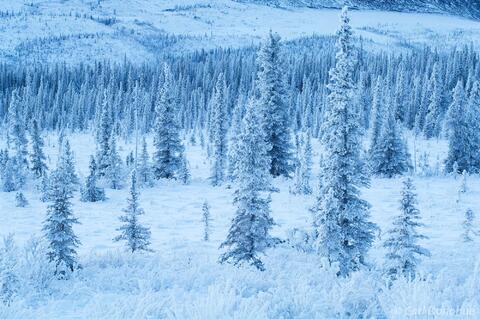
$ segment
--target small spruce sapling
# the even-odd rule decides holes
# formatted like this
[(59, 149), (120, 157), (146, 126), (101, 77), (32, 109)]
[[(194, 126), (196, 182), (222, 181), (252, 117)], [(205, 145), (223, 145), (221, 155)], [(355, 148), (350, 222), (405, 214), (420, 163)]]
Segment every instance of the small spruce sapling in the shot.
[(204, 226), (204, 233), (203, 240), (205, 241), (209, 241), (210, 231), (210, 223), (211, 219), (210, 214), (210, 207), (207, 201), (205, 201), (202, 206), (202, 219)]

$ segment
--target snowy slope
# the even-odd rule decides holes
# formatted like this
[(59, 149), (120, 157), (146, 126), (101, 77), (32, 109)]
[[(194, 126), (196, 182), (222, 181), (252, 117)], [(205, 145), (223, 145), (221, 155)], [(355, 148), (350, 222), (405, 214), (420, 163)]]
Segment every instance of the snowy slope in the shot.
[[(60, 61), (74, 62), (108, 58), (119, 61), (125, 57), (135, 61), (149, 60), (165, 52), (176, 53), (199, 48), (212, 48), (218, 46), (242, 46), (257, 42), (271, 29), (290, 39), (317, 34), (333, 34), (337, 25), (339, 10), (300, 8), (278, 8), (254, 4), (239, 3), (228, 0), (209, 1), (201, 0), (169, 0), (161, 1), (137, 0), (116, 0), (92, 1), (81, 0), (21, 1), (0, 0), (0, 57), (6, 61), (22, 60), (55, 62)], [(374, 11), (354, 11), (352, 15), (352, 23), (358, 35), (373, 41), (373, 47), (386, 48), (428, 43), (442, 47), (474, 42), (480, 35), (480, 22), (457, 17), (429, 14)], [(181, 36), (170, 38), (165, 38), (171, 35)]]

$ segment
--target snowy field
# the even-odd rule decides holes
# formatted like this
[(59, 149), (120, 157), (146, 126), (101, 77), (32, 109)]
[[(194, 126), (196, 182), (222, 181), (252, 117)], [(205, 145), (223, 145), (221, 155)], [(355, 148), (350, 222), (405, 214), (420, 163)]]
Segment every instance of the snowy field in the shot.
[[(22, 288), (25, 298), (8, 307), (0, 307), (0, 318), (317, 318), (348, 317), (348, 313), (378, 315), (382, 313), (389, 318), (477, 318), (480, 313), (480, 272), (478, 256), (480, 242), (464, 243), (462, 239), (462, 224), (466, 208), (477, 210), (480, 205), (480, 177), (471, 175), (467, 180), (468, 190), (459, 197), (460, 179), (452, 176), (413, 177), (419, 196), (419, 206), (425, 227), (422, 232), (430, 238), (421, 243), (433, 253), (419, 267), (420, 279), (411, 283), (400, 280), (395, 283), (395, 289), (388, 290), (373, 270), (357, 272), (350, 279), (339, 279), (331, 268), (315, 254), (302, 252), (288, 242), (268, 251), (264, 260), (267, 271), (263, 273), (250, 268), (238, 268), (217, 263), (220, 243), (225, 239), (234, 210), (231, 190), (224, 187), (212, 187), (208, 181), (209, 165), (205, 150), (187, 144), (187, 157), (191, 164), (192, 183), (186, 186), (176, 182), (157, 182), (154, 188), (141, 189), (141, 205), (146, 212), (142, 219), (151, 228), (153, 253), (133, 256), (123, 252), (122, 243), (112, 242), (128, 192), (127, 188), (118, 191), (107, 189), (108, 201), (96, 203), (82, 203), (75, 194), (73, 209), (81, 223), (74, 228), (82, 244), (79, 250), (80, 263), (84, 267), (68, 281), (52, 281), (46, 290), (36, 290), (28, 286)], [(24, 208), (15, 207), (15, 193), (0, 193), (0, 234), (15, 233), (15, 239), (20, 252), (32, 236), (40, 236), (47, 206), (38, 199), (39, 193), (32, 188), (24, 192), (31, 205)], [(275, 180), (280, 191), (272, 196), (272, 216), (278, 224), (272, 234), (286, 240), (290, 231), (296, 228), (308, 231), (312, 222), (308, 208), (313, 204), (313, 197), (290, 195), (291, 180)], [(393, 216), (398, 214), (401, 179), (375, 179), (370, 189), (363, 190), (363, 195), (372, 205), (372, 219), (384, 232), (390, 228)], [(88, 156), (94, 152), (92, 135), (80, 134), (70, 137), (81, 179), (88, 174)], [(443, 161), (446, 151), (446, 141), (416, 141), (417, 148), (430, 153), (432, 167), (436, 166), (436, 157)], [(212, 222), (211, 241), (204, 243), (201, 206), (205, 200), (210, 204)], [(377, 268), (381, 267), (385, 253), (380, 232), (369, 254), (369, 261)], [(45, 141), (50, 166), (56, 162), (57, 136), (49, 136)], [(41, 266), (25, 265), (27, 274), (41, 279), (44, 270)], [(134, 148), (132, 144), (118, 143), (124, 157)], [(318, 163), (318, 144), (314, 141), (315, 163)]]
[[(246, 46), (257, 43), (272, 29), (288, 40), (317, 34), (322, 35), (334, 35), (339, 10), (299, 8), (276, 8), (259, 5), (239, 3), (228, 0), (209, 1), (199, 0), (180, 1), (176, 0), (152, 1), (146, 0), (121, 0), (90, 1), (82, 0), (61, 1), (55, 0), (49, 1), (29, 0), (22, 1), (0, 0), (0, 11), (3, 15), (0, 20), (0, 58), (7, 61), (56, 62), (65, 61), (70, 63), (106, 59), (121, 61), (125, 58), (139, 62), (153, 59), (163, 53), (174, 53), (200, 48), (231, 47)], [(374, 49), (405, 49), (426, 44), (443, 48), (475, 43), (480, 35), (480, 22), (446, 15), (371, 11), (356, 11), (351, 14), (354, 29), (358, 35), (369, 41), (367, 47)]]

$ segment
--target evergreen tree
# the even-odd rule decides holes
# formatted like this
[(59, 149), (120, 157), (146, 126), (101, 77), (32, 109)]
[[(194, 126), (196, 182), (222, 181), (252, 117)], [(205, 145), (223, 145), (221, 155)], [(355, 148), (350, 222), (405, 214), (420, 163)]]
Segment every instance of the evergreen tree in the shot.
[(130, 196), (127, 200), (128, 204), (127, 208), (122, 211), (126, 214), (120, 217), (120, 221), (124, 223), (121, 227), (117, 229), (121, 234), (114, 238), (115, 241), (125, 240), (128, 248), (132, 253), (138, 251), (151, 251), (149, 248), (151, 234), (149, 228), (142, 225), (139, 220), (139, 216), (145, 214), (139, 203), (139, 193), (137, 189), (137, 174), (135, 170), (131, 173)]
[(186, 185), (190, 184), (191, 180), (191, 176), (189, 166), (188, 160), (186, 158), (185, 153), (182, 157), (182, 160), (180, 170), (178, 174), (178, 177), (181, 182), (185, 185)]
[(428, 106), (428, 110), (426, 115), (424, 127), (424, 133), (427, 138), (438, 137), (440, 132), (441, 124), (441, 115), (443, 104), (443, 88), (441, 76), (440, 71), (441, 73), (440, 65), (436, 63), (433, 69), (430, 81), (430, 87), (431, 93)]
[(8, 131), (8, 140), (13, 146), (15, 152), (13, 156), (16, 157), (20, 169), (25, 170), (28, 165), (27, 159), (28, 153), (27, 148), (28, 142), (26, 136), (25, 124), (23, 120), (22, 112), (21, 107), (21, 102), (17, 89), (12, 94), (11, 102), (9, 108), (9, 113), (8, 118), (9, 122)]
[(18, 254), (17, 249), (14, 242), (12, 233), (3, 239), (3, 246), (0, 252), (0, 298), (5, 305), (10, 305), (19, 289), (20, 288), (18, 276), (16, 274), (17, 263)]
[(465, 219), (462, 225), (464, 232), (462, 236), (464, 242), (469, 242), (473, 241), (473, 236), (477, 236), (480, 235), (480, 233), (477, 231), (473, 229), (473, 223), (475, 219), (475, 215), (472, 209), (467, 209), (465, 213)]
[(386, 121), (383, 125), (381, 134), (376, 146), (375, 146), (370, 158), (371, 162), (371, 166), (373, 174), (380, 176), (389, 178), (406, 173), (411, 168), (410, 159), (410, 155), (407, 150), (407, 146), (401, 135), (401, 133), (395, 117), (395, 110), (390, 103), (387, 115)]
[(120, 189), (123, 187), (124, 175), (124, 169), (122, 160), (117, 150), (115, 134), (112, 134), (110, 140), (109, 149), (109, 153), (107, 159), (108, 166), (107, 167), (107, 173), (106, 177), (109, 183), (110, 188), (115, 189)]
[(179, 126), (177, 123), (177, 113), (176, 102), (172, 92), (173, 88), (173, 81), (171, 71), (166, 63), (164, 66), (164, 79), (163, 86), (160, 92), (156, 107), (156, 116), (154, 132), (154, 140), (155, 152), (153, 158), (154, 175), (157, 179), (164, 178), (173, 179), (181, 166), (181, 160), (183, 155), (184, 149), (179, 136)]
[(108, 174), (108, 171), (111, 160), (110, 156), (111, 154), (110, 146), (111, 142), (112, 128), (113, 130), (112, 116), (108, 102), (109, 98), (106, 89), (104, 89), (103, 96), (103, 101), (101, 107), (101, 116), (99, 126), (97, 132), (97, 143), (98, 147), (97, 154), (98, 176), (102, 177)]
[(301, 146), (301, 157), (299, 163), (296, 170), (295, 183), (295, 193), (300, 194), (307, 195), (312, 193), (312, 188), (310, 184), (311, 175), (312, 171), (312, 152), (311, 137), (307, 132), (306, 139)]
[(210, 215), (210, 207), (207, 201), (205, 201), (202, 206), (202, 219), (204, 226), (204, 233), (203, 240), (205, 241), (209, 241), (210, 227), (211, 218)]
[(339, 263), (339, 275), (345, 276), (359, 268), (360, 264), (364, 263), (364, 258), (373, 241), (376, 226), (368, 220), (370, 205), (359, 197), (360, 192), (359, 187), (368, 186), (368, 177), (364, 168), (364, 164), (360, 158), (361, 142), (361, 123), (357, 108), (353, 103), (354, 50), (352, 42), (352, 30), (350, 24), (347, 9), (344, 8), (341, 15), (341, 26), (338, 32), (336, 62), (335, 66), (330, 70), (330, 80), (328, 86), (330, 91), (323, 129), (323, 141), (325, 148), (324, 161), (321, 165), (322, 171), (322, 178), (320, 191), (317, 197), (317, 204), (312, 209), (314, 220), (313, 224), (317, 234), (317, 244), (319, 252), (327, 257), (329, 261)]
[(50, 175), (49, 198), (50, 202), (47, 208), (47, 217), (44, 223), (43, 231), (49, 247), (48, 257), (51, 262), (55, 263), (55, 274), (61, 277), (67, 277), (67, 271), (74, 271), (78, 264), (76, 250), (80, 243), (73, 230), (73, 225), (79, 223), (73, 214), (71, 201), (73, 194), (75, 184), (72, 178), (72, 154), (67, 140), (64, 147), (56, 168)]
[(389, 278), (393, 280), (402, 275), (409, 278), (414, 278), (416, 268), (419, 262), (419, 256), (430, 256), (429, 251), (418, 244), (419, 240), (428, 238), (426, 236), (418, 234), (417, 228), (424, 225), (420, 221), (421, 217), (419, 211), (416, 207), (417, 203), (415, 188), (411, 179), (407, 178), (403, 183), (401, 206), (401, 214), (396, 217), (393, 222), (393, 228), (387, 233), (388, 237), (384, 244), (388, 251), (386, 255), (386, 273)]
[(232, 124), (230, 127), (229, 134), (228, 157), (228, 164), (227, 173), (229, 181), (234, 181), (236, 178), (235, 174), (236, 168), (236, 164), (238, 161), (238, 157), (242, 155), (238, 151), (239, 138), (238, 138), (241, 133), (242, 123), (243, 114), (242, 113), (243, 105), (237, 103), (237, 104), (233, 111), (232, 120)]
[(382, 79), (380, 77), (376, 80), (373, 93), (372, 108), (372, 113), (370, 127), (370, 133), (369, 154), (370, 160), (372, 163), (375, 159), (372, 158), (377, 146), (380, 139), (380, 135), (382, 130), (382, 125), (384, 121), (384, 102), (382, 89), (383, 83)]
[(22, 192), (17, 192), (15, 198), (16, 207), (25, 207), (29, 204), (27, 200)]
[(31, 168), (36, 178), (41, 178), (45, 173), (48, 169), (45, 162), (46, 158), (43, 151), (44, 143), (43, 139), (39, 131), (37, 120), (32, 120), (31, 136), (32, 148), (32, 152), (30, 156), (31, 160)]
[(50, 184), (49, 177), (47, 173), (45, 173), (42, 177), (41, 183), (40, 186), (40, 191), (41, 195), (40, 199), (42, 202), (46, 202), (50, 200), (49, 199), (50, 187), (49, 189)]
[(270, 216), (270, 198), (264, 195), (271, 188), (269, 171), (270, 161), (268, 154), (268, 146), (261, 116), (257, 110), (254, 102), (250, 101), (243, 123), (242, 133), (239, 138), (239, 154), (243, 155), (238, 159), (236, 175), (237, 179), (237, 188), (234, 195), (234, 204), (237, 209), (226, 239), (220, 247), (228, 249), (220, 258), (220, 262), (232, 261), (236, 266), (244, 263), (254, 265), (257, 269), (264, 270), (264, 266), (258, 255), (264, 252), (266, 248), (274, 244), (277, 240), (270, 236), (269, 232), (275, 223)]
[(466, 113), (467, 126), (468, 130), (468, 143), (467, 149), (469, 154), (470, 173), (480, 173), (480, 81), (475, 81), (472, 85), (472, 87), (468, 101)]
[(105, 193), (104, 189), (97, 187), (97, 166), (95, 160), (93, 156), (91, 156), (89, 166), (89, 174), (87, 178), (83, 189), (81, 195), (81, 200), (85, 202), (90, 202), (105, 201)]
[(289, 118), (285, 95), (286, 95), (283, 81), (284, 71), (282, 65), (280, 54), (280, 35), (270, 32), (265, 43), (262, 46), (258, 54), (258, 82), (257, 86), (259, 91), (259, 106), (263, 114), (266, 137), (269, 147), (267, 151), (271, 161), (270, 168), (270, 173), (275, 177), (280, 176), (284, 176), (288, 177), (293, 171), (292, 158), (292, 150)]
[(14, 172), (15, 166), (12, 158), (7, 158), (7, 162), (6, 163), (5, 168), (2, 172), (2, 180), (1, 178), (2, 184), (2, 190), (5, 192), (11, 192), (17, 190), (14, 179)]
[(460, 173), (464, 170), (471, 172), (470, 154), (475, 150), (470, 150), (469, 135), (469, 130), (467, 116), (465, 91), (464, 93), (463, 83), (459, 81), (454, 90), (452, 103), (447, 113), (446, 122), (448, 130), (449, 145), (449, 149), (446, 161), (445, 162), (445, 170), (448, 172), (452, 172), (454, 168), (454, 163), (456, 163), (455, 167), (456, 171), (453, 173)]
[(227, 125), (225, 107), (226, 109), (225, 90), (226, 85), (224, 75), (220, 74), (217, 80), (212, 99), (213, 116), (212, 123), (212, 127), (210, 128), (213, 151), (213, 164), (210, 179), (213, 186), (220, 186), (225, 180), (225, 173), (227, 161)]
[(153, 174), (151, 166), (145, 137), (143, 137), (142, 146), (142, 151), (140, 155), (139, 167), (138, 168), (139, 184), (143, 186), (147, 186), (149, 187), (153, 186)]

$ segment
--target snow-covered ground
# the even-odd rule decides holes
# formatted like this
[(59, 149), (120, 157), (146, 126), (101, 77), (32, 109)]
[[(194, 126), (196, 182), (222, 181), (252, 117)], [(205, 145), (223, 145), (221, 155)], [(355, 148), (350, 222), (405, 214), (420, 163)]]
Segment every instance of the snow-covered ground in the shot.
[[(155, 187), (141, 189), (141, 204), (145, 211), (143, 222), (151, 227), (153, 253), (134, 256), (123, 252), (122, 243), (113, 242), (121, 210), (126, 204), (127, 190), (107, 190), (108, 201), (97, 203), (83, 203), (75, 196), (73, 209), (81, 224), (74, 227), (82, 243), (79, 252), (82, 268), (70, 281), (54, 281), (48, 288), (48, 294), (31, 291), (23, 292), (25, 297), (9, 308), (0, 308), (0, 318), (331, 318), (332, 313), (346, 318), (345, 309), (355, 309), (362, 314), (380, 306), (389, 318), (408, 318), (407, 314), (427, 314), (431, 311), (454, 313), (440, 318), (474, 318), (480, 316), (480, 272), (479, 263), (480, 240), (464, 244), (461, 235), (465, 209), (472, 208), (477, 214), (480, 206), (480, 177), (471, 175), (467, 180), (468, 190), (459, 197), (460, 180), (451, 176), (413, 177), (419, 196), (419, 207), (426, 227), (421, 231), (430, 238), (421, 243), (432, 252), (431, 258), (425, 258), (419, 269), (425, 280), (410, 283), (399, 280), (392, 291), (378, 286), (380, 282), (361, 271), (349, 279), (338, 279), (317, 255), (298, 251), (286, 245), (268, 251), (265, 261), (267, 270), (264, 274), (249, 268), (240, 269), (217, 263), (220, 243), (224, 240), (233, 215), (232, 190), (222, 187), (213, 187), (208, 183), (209, 165), (205, 151), (199, 146), (186, 145), (193, 179), (190, 186), (174, 182), (158, 182)], [(32, 187), (24, 193), (31, 204), (23, 209), (15, 207), (15, 193), (0, 193), (0, 235), (14, 232), (17, 245), (22, 248), (32, 235), (40, 236), (47, 205), (40, 201), (38, 192)], [(373, 179), (371, 188), (363, 190), (363, 197), (372, 204), (372, 219), (381, 229), (369, 257), (374, 267), (381, 267), (385, 251), (382, 247), (382, 233), (389, 229), (393, 217), (398, 213), (401, 179)], [(278, 224), (273, 233), (284, 240), (288, 237), (287, 233), (294, 228), (309, 230), (311, 221), (308, 209), (315, 199), (311, 196), (294, 196), (287, 190), (293, 181), (276, 179), (275, 184), (281, 191), (272, 195), (272, 216)], [(80, 134), (71, 138), (79, 175), (83, 177), (87, 174), (89, 155), (94, 153), (92, 135)], [(446, 141), (420, 140), (415, 142), (419, 150), (430, 152), (433, 167), (437, 157), (443, 160), (446, 149)], [(211, 242), (202, 241), (201, 205), (206, 200), (210, 204), (212, 221)], [(45, 146), (52, 166), (55, 162), (57, 138), (50, 135)], [(133, 144), (120, 143), (123, 157), (133, 149)], [(316, 152), (315, 163), (318, 163), (318, 144), (314, 143)], [(423, 315), (411, 318), (428, 318)], [(410, 149), (413, 153), (413, 138)], [(478, 219), (475, 226), (479, 230)]]
[[(0, 12), (4, 14), (0, 19), (0, 58), (9, 61), (21, 60), (57, 62), (62, 61), (72, 62), (97, 60), (108, 58), (119, 62), (125, 57), (134, 61), (150, 60), (165, 52), (177, 52), (201, 48), (212, 48), (220, 46), (243, 46), (258, 42), (271, 28), (287, 39), (293, 39), (314, 34), (329, 35), (334, 33), (338, 24), (339, 10), (300, 8), (277, 8), (259, 5), (239, 3), (228, 0), (207, 1), (203, 0), (164, 0), (160, 1), (138, 0), (111, 0), (97, 1), (75, 0), (66, 1), (54, 0), (45, 1), (27, 0), (22, 1), (0, 0)], [(351, 13), (352, 23), (357, 35), (371, 41), (369, 48), (406, 48), (427, 43), (442, 48), (473, 43), (480, 37), (480, 22), (446, 15), (373, 11), (355, 11)], [(163, 44), (165, 35), (176, 35), (182, 37)]]

